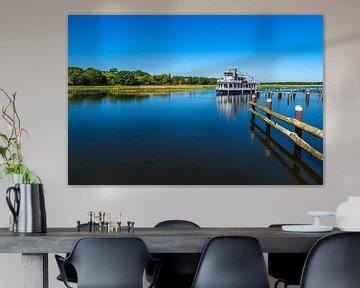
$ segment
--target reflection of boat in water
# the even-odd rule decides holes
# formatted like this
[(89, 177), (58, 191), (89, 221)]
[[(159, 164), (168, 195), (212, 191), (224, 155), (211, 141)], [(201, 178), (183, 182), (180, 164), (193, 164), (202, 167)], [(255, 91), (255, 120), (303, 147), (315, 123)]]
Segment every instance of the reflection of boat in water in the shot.
[(257, 90), (260, 84), (251, 76), (245, 73), (240, 73), (237, 71), (237, 67), (229, 67), (227, 71), (224, 72), (224, 76), (218, 79), (216, 89), (217, 94), (223, 95), (238, 94), (236, 95), (248, 94), (253, 92)]
[(234, 95), (228, 96), (226, 95), (216, 96), (216, 101), (219, 111), (228, 118), (235, 118), (238, 113), (241, 112), (247, 112), (248, 108), (248, 98), (247, 96), (239, 95)]

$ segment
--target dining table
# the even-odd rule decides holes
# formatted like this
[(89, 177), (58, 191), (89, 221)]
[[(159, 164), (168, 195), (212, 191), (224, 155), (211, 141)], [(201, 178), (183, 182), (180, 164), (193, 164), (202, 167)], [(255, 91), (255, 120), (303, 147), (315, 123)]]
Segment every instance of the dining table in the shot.
[(301, 253), (308, 252), (316, 241), (325, 236), (340, 232), (336, 229), (330, 232), (322, 233), (286, 232), (282, 231), (281, 227), (232, 227), (200, 228), (139, 228), (129, 229), (125, 226), (121, 231), (103, 232), (98, 230), (94, 231), (90, 231), (87, 229), (82, 229), (62, 227), (48, 228), (46, 233), (28, 233), (24, 234), (11, 232), (8, 228), (0, 228), (0, 253), (22, 253), (22, 279), (24, 288), (48, 288), (48, 253), (67, 253), (71, 251), (78, 240), (84, 237), (137, 237), (143, 240), (147, 246), (150, 253), (201, 253), (209, 240), (214, 237), (230, 235), (255, 237), (259, 242), (264, 253), (274, 252), (279, 253)]

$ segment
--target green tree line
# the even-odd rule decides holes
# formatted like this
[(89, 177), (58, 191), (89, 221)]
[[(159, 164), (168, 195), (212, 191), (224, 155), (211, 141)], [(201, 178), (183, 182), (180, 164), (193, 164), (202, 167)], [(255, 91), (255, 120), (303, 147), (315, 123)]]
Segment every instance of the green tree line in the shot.
[(102, 71), (92, 68), (83, 69), (78, 67), (68, 67), (68, 85), (87, 86), (100, 86), (105, 85), (109, 86), (120, 85), (216, 85), (216, 78), (212, 78), (193, 76), (172, 76), (169, 72), (169, 74), (152, 75), (146, 72), (138, 70), (134, 71), (120, 70), (113, 68), (108, 71)]

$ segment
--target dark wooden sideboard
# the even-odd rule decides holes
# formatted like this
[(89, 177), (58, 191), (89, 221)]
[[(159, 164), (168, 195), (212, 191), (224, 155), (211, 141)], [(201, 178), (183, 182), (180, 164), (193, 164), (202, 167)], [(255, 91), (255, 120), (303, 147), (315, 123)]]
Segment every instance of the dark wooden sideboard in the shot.
[(212, 237), (224, 235), (236, 235), (251, 236), (257, 238), (262, 248), (263, 252), (281, 252), (279, 253), (292, 252), (297, 253), (304, 252), (308, 252), (314, 243), (323, 236), (339, 232), (335, 231), (328, 233), (296, 233), (284, 232), (279, 228), (230, 228), (173, 229), (153, 228), (135, 228), (134, 232), (128, 232), (126, 228), (119, 232), (106, 233), (82, 231), (78, 233), (76, 228), (49, 228), (47, 233), (22, 234), (9, 232), (8, 229), (0, 228), (0, 253), (22, 253), (22, 258), (24, 287), (29, 288), (48, 288), (48, 253), (63, 253), (70, 252), (78, 240), (83, 237), (139, 237), (145, 242), (150, 252), (155, 253), (201, 253), (207, 242)]

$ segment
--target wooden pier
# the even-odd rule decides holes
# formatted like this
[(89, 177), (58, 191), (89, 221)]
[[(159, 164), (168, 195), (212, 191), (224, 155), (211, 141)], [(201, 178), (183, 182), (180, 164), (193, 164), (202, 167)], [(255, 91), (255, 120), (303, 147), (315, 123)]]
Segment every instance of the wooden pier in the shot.
[[(248, 110), (252, 113), (252, 121), (255, 121), (255, 116), (264, 121), (267, 125), (266, 129), (269, 134), (271, 126), (276, 129), (291, 139), (294, 143), (296, 149), (302, 149), (306, 151), (321, 161), (323, 161), (323, 154), (318, 151), (305, 141), (302, 138), (302, 130), (318, 138), (323, 139), (323, 130), (303, 122), (302, 121), (302, 106), (299, 105), (295, 107), (295, 112), (296, 118), (289, 117), (272, 111), (272, 101), (271, 97), (267, 98), (267, 106), (264, 106), (257, 103), (257, 99), (256, 95), (252, 95), (251, 100), (249, 103), (252, 107)], [(290, 131), (273, 120), (272, 117), (273, 117), (294, 126), (294, 131)], [(255, 110), (257, 108), (266, 113), (266, 115), (264, 115)]]

